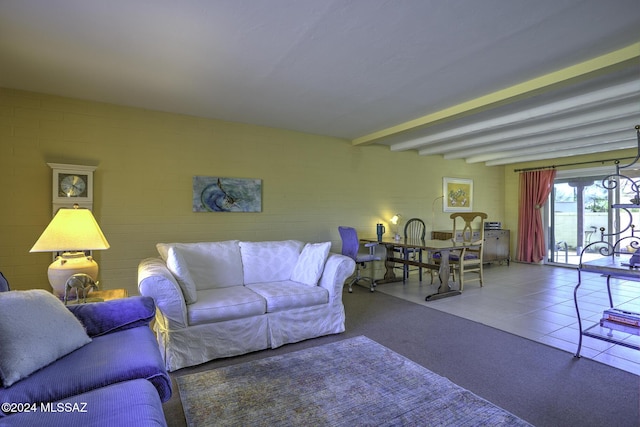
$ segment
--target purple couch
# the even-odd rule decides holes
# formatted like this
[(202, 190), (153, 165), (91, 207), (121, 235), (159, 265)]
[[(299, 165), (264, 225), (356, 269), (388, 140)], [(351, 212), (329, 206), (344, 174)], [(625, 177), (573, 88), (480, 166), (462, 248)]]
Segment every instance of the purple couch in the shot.
[(151, 297), (138, 297), (68, 307), (85, 327), (92, 342), (72, 352), (7, 388), (0, 387), (0, 403), (23, 404), (19, 413), (7, 413), (4, 404), (0, 415), (0, 426), (102, 426), (106, 425), (129, 426), (167, 426), (161, 405), (171, 397), (171, 381), (167, 373), (154, 335), (148, 325), (155, 315), (155, 306)]

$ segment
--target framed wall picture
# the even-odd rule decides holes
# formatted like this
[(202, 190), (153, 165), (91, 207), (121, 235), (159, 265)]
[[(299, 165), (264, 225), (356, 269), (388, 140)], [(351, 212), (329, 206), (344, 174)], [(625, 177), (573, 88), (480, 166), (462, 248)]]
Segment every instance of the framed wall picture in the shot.
[(444, 177), (443, 180), (443, 212), (459, 212), (472, 211), (473, 201), (473, 180), (469, 179), (464, 179)]
[(201, 176), (193, 176), (193, 212), (261, 212), (262, 208), (262, 180), (258, 179), (232, 178)]

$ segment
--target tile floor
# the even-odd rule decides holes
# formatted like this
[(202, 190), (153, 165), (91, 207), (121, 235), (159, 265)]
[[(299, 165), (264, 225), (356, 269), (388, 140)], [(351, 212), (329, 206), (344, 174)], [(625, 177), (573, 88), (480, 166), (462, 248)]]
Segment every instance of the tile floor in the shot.
[[(578, 279), (577, 269), (573, 268), (523, 264), (511, 262), (510, 266), (493, 264), (484, 267), (484, 287), (480, 287), (478, 281), (467, 283), (462, 295), (426, 302), (425, 296), (435, 292), (436, 286), (430, 285), (429, 276), (425, 275), (424, 281), (420, 283), (417, 272), (413, 272), (406, 284), (400, 282), (377, 285), (376, 291), (385, 293), (481, 323), (574, 353), (577, 349), (579, 330), (573, 295)], [(581, 355), (635, 374), (640, 376), (640, 351), (584, 336)], [(598, 322), (604, 309), (608, 308), (608, 301), (605, 278), (593, 273), (583, 273), (583, 280), (578, 292), (583, 329)], [(635, 312), (640, 312), (640, 282), (611, 279), (611, 289), (614, 305)], [(621, 338), (639, 344), (640, 336), (617, 333)]]

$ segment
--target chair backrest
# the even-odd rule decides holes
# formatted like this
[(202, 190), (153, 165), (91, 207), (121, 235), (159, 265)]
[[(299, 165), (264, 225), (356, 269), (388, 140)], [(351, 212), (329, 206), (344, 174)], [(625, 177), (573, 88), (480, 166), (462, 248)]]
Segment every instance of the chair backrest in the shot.
[(342, 242), (342, 254), (351, 258), (355, 261), (357, 257), (359, 249), (359, 241), (357, 233), (355, 228), (343, 226), (338, 227)]
[(404, 228), (404, 235), (405, 239), (418, 239), (423, 240), (425, 239), (426, 229), (424, 221), (418, 218), (412, 218), (407, 221)]
[[(487, 217), (487, 214), (482, 212), (457, 212), (450, 215), (450, 217), (453, 221), (453, 235), (455, 240), (458, 240), (458, 236), (460, 236), (460, 241), (467, 243), (479, 241), (481, 242), (484, 238), (484, 221)], [(475, 237), (474, 234), (472, 224), (477, 218), (480, 218), (479, 231)]]
[(0, 292), (5, 292), (10, 290), (9, 284), (7, 280), (1, 272), (0, 273)]

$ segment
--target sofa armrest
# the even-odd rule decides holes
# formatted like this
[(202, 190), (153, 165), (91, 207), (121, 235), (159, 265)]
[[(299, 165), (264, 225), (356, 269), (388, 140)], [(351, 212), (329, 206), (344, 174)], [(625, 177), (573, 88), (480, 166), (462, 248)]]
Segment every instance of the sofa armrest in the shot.
[(155, 305), (152, 298), (139, 296), (135, 296), (129, 298), (92, 303), (67, 306), (70, 311), (76, 316), (85, 327), (89, 336), (94, 337), (108, 334), (114, 332), (141, 326), (148, 326), (155, 315)]
[(148, 258), (141, 261), (138, 267), (138, 287), (141, 295), (148, 296), (153, 299), (160, 314), (156, 316), (156, 320), (160, 327), (166, 330), (171, 329), (183, 328), (188, 326), (186, 305), (185, 300), (179, 285), (172, 273), (168, 269), (165, 263), (159, 258)]
[(335, 253), (330, 253), (324, 267), (323, 273), (318, 284), (329, 291), (329, 298), (332, 303), (338, 297), (341, 301), (345, 280), (352, 275), (355, 270), (355, 262), (350, 257)]

